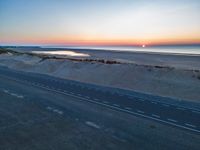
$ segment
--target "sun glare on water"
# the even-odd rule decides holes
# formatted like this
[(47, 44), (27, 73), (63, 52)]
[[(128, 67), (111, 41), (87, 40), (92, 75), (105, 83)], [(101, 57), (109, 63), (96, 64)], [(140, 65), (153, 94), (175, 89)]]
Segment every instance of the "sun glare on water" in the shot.
[(142, 45), (143, 48), (147, 47), (145, 46), (147, 45)]
[(85, 57), (89, 57), (90, 55), (82, 53), (80, 53), (72, 51), (33, 51), (33, 53), (42, 54), (55, 55), (66, 56), (70, 56)]

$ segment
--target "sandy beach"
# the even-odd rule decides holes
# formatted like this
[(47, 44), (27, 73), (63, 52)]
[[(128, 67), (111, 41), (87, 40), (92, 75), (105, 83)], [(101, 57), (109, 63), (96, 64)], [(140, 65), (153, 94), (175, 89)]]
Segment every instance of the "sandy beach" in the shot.
[[(191, 56), (177, 55), (153, 53), (124, 52), (97, 50), (79, 50), (59, 49), (37, 48), (12, 48), (10, 52), (0, 54), (0, 65), (9, 67), (9, 68), (26, 71), (46, 74), (62, 78), (74, 80), (89, 83), (132, 90), (147, 93), (181, 99), (188, 101), (200, 102), (200, 56)], [(83, 55), (77, 55), (73, 56), (71, 55), (57, 54), (37, 53), (40, 51), (49, 51), (47, 50), (56, 51), (69, 51), (76, 54), (85, 54)], [(19, 53), (13, 53), (13, 51), (21, 52)], [(31, 53), (32, 51), (38, 51), (33, 53)]]

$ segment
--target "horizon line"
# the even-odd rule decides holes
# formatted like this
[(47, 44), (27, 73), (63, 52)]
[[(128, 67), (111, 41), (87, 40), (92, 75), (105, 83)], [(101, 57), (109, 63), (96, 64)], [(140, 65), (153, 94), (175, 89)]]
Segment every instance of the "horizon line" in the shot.
[(200, 46), (200, 43), (176, 43), (178, 44), (173, 43), (171, 44), (18, 44), (20, 45), (16, 44), (0, 44), (0, 47), (49, 47), (47, 46), (52, 47), (88, 47), (86, 46), (90, 47), (97, 46), (102, 47), (106, 46), (110, 47), (114, 46), (121, 47), (140, 47), (144, 45), (148, 47), (165, 46)]

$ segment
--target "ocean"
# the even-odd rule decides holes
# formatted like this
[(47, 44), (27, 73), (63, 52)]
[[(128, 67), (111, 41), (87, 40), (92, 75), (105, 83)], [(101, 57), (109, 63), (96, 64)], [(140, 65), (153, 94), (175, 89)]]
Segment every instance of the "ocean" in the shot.
[(200, 55), (200, 45), (178, 45), (174, 46), (140, 46), (142, 47), (136, 46), (40, 46), (43, 48), (51, 48), (72, 49), (80, 49), (97, 50), (101, 50), (118, 51), (124, 51), (141, 52), (146, 52), (151, 53), (149, 52), (160, 53), (177, 54), (194, 55)]

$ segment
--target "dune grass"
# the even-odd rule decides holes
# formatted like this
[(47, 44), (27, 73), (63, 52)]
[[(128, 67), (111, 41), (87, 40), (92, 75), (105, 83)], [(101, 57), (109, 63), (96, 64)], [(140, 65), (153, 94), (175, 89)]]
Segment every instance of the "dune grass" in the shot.
[(9, 48), (0, 47), (0, 54), (10, 53), (15, 54), (21, 54), (19, 52), (8, 49)]

